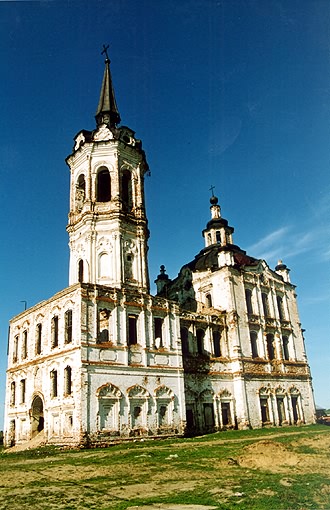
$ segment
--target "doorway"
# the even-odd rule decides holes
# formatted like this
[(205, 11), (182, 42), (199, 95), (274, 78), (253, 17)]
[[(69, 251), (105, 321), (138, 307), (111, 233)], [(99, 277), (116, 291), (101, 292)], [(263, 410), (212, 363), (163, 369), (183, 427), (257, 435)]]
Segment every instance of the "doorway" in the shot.
[(35, 396), (32, 402), (31, 413), (31, 435), (32, 439), (34, 437), (40, 432), (44, 429), (44, 415), (43, 402), (40, 396)]

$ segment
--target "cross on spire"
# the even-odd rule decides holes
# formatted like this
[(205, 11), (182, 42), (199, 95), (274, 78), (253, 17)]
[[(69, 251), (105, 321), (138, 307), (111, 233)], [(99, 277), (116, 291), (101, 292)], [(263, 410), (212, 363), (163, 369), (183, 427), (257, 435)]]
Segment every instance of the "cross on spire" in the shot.
[(109, 58), (107, 50), (108, 50), (109, 46), (108, 44), (107, 46), (103, 44), (103, 51), (101, 53), (102, 55), (105, 54), (106, 60), (107, 61), (109, 61)]
[(210, 190), (212, 194), (212, 198), (214, 196), (214, 192), (215, 186), (211, 185), (210, 189), (208, 190)]

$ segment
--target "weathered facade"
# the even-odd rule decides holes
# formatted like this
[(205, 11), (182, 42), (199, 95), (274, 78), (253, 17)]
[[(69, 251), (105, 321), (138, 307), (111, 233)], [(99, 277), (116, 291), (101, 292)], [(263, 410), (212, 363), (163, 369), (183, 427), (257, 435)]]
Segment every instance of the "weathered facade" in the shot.
[(192, 261), (184, 266), (176, 279), (170, 281), (163, 266), (156, 280), (157, 296), (150, 295), (147, 255), (149, 234), (145, 209), (144, 177), (148, 167), (142, 145), (131, 129), (121, 126), (110, 74), (110, 62), (107, 57), (94, 131), (83, 130), (76, 136), (73, 152), (67, 159), (71, 174), (69, 223), (68, 227), (70, 254), (69, 287), (12, 319), (10, 325), (5, 418), (5, 444), (9, 445), (27, 441), (43, 430), (46, 441), (56, 443), (106, 442), (116, 437), (170, 435), (207, 432), (224, 429), (307, 423), (314, 422), (314, 405), (311, 379), (296, 302), (295, 287), (291, 284), (287, 267), (281, 261), (273, 272), (264, 261), (249, 256), (233, 243), (233, 229), (222, 216), (216, 196), (211, 197), (211, 219), (203, 232), (205, 247)]

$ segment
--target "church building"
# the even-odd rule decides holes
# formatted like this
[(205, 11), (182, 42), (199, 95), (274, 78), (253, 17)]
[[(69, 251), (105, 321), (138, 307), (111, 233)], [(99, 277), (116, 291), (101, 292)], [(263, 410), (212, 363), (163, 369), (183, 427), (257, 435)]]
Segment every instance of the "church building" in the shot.
[(203, 232), (204, 248), (189, 262), (182, 267), (175, 279), (171, 280), (162, 265), (156, 281), (157, 295), (151, 296), (147, 258), (149, 232), (145, 207), (144, 180), (148, 166), (141, 142), (130, 128), (122, 125), (113, 89), (109, 58), (106, 53), (105, 68), (96, 115), (96, 127), (93, 131), (81, 130), (75, 138), (73, 150), (66, 160), (70, 170), (70, 208), (67, 228), (70, 252), (69, 286), (49, 299), (22, 312), (10, 321), (4, 436), (6, 446), (23, 443), (40, 434), (48, 444), (105, 444), (116, 438), (201, 434), (233, 428), (239, 429), (314, 423), (315, 415), (311, 378), (296, 301), (295, 286), (290, 282), (289, 269), (280, 261), (273, 271), (265, 261), (254, 258), (233, 243), (234, 230), (222, 216), (217, 197), (213, 193), (210, 202), (210, 218)]

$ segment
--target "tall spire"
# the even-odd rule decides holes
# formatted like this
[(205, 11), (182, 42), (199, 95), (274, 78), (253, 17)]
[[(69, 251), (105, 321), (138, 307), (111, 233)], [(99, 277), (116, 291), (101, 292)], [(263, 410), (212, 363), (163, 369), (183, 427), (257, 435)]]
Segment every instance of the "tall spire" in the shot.
[(114, 127), (121, 122), (120, 115), (117, 106), (114, 92), (113, 88), (111, 75), (110, 68), (110, 60), (108, 56), (107, 50), (109, 46), (103, 45), (103, 49), (102, 54), (105, 54), (105, 69), (101, 89), (99, 102), (95, 117), (97, 125), (106, 124), (110, 127)]

